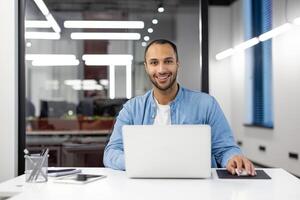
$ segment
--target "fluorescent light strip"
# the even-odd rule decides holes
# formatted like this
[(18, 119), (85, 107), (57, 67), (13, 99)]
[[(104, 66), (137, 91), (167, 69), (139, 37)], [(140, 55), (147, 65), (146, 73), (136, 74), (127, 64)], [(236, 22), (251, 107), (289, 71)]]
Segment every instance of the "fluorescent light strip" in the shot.
[(115, 67), (114, 65), (110, 65), (109, 68), (109, 93), (110, 99), (114, 99), (115, 97)]
[(97, 85), (97, 81), (96, 81), (92, 79), (85, 79), (87, 80), (83, 80), (82, 83), (84, 85)]
[(80, 32), (82, 33), (71, 33), (71, 39), (78, 40), (139, 40), (141, 37), (142, 36), (138, 33), (100, 33), (102, 32), (97, 33), (93, 32), (94, 33), (86, 33)]
[(50, 13), (47, 15), (46, 16), (47, 21), (48, 20), (52, 27), (55, 32), (60, 33), (61, 31), (61, 29), (56, 21)]
[(65, 80), (64, 83), (65, 85), (72, 86), (73, 89), (76, 90), (102, 90), (104, 89), (102, 85), (97, 84), (97, 83), (98, 82), (93, 79), (86, 79), (84, 80), (77, 79), (73, 80)]
[(300, 17), (299, 17), (295, 19), (294, 18), (293, 23), (296, 25), (300, 25)]
[(233, 49), (231, 48), (221, 52), (216, 55), (216, 59), (219, 60), (223, 59), (232, 55), (236, 52), (244, 50), (253, 46), (259, 43), (259, 41), (257, 37), (253, 38), (242, 43), (234, 47)]
[(49, 14), (49, 11), (43, 0), (34, 0), (35, 3), (43, 14), (44, 16), (45, 14), (45, 16)]
[(43, 39), (52, 40), (56, 40), (60, 39), (60, 34), (55, 32), (25, 32), (25, 39)]
[(272, 30), (260, 35), (259, 38), (260, 41), (264, 41), (270, 39), (279, 35), (285, 32), (286, 32), (292, 28), (292, 25), (289, 23), (285, 23), (287, 24), (284, 24), (276, 28), (272, 29)]
[(259, 43), (259, 41), (257, 37), (256, 37), (254, 38), (253, 38), (242, 43), (234, 47), (234, 51), (239, 51), (244, 50), (253, 46)]
[(95, 21), (84, 20), (80, 21), (65, 21), (64, 23), (64, 27), (67, 28), (93, 28), (112, 29), (143, 29), (144, 27), (144, 22), (142, 21)]
[(130, 99), (132, 96), (132, 72), (131, 63), (127, 65), (126, 66), (126, 95), (127, 99)]
[(108, 65), (126, 65), (129, 63), (131, 64), (133, 57), (134, 56), (127, 54), (129, 55), (115, 54), (86, 54), (82, 56), (82, 58), (87, 66), (91, 66)]
[(51, 28), (51, 24), (47, 21), (37, 20), (25, 20), (25, 28)]
[(65, 59), (57, 60), (52, 60), (54, 59), (50, 60), (51, 59), (47, 60), (41, 59), (39, 60), (33, 60), (32, 62), (32, 66), (78, 66), (79, 64), (79, 60), (75, 59), (76, 60), (63, 60)]
[(220, 60), (230, 56), (234, 53), (234, 51), (231, 47), (230, 49), (228, 49), (217, 54), (216, 56), (216, 60)]
[(77, 85), (81, 85), (81, 80), (77, 79), (73, 80), (65, 80), (64, 83), (66, 85), (72, 86)]
[(119, 54), (86, 54), (82, 56), (82, 58), (87, 66), (95, 66), (108, 65), (110, 66), (109, 71), (109, 84), (110, 82), (109, 90), (109, 94), (111, 99), (115, 99), (115, 65), (125, 65), (126, 67), (126, 96), (129, 100), (132, 96), (132, 64), (133, 56), (128, 54), (123, 55)]
[(25, 60), (30, 60), (28, 61), (37, 60), (76, 60), (76, 56), (72, 54), (26, 54), (25, 56)]
[[(262, 34), (258, 37), (253, 38), (236, 46), (234, 49), (231, 48), (221, 52), (216, 55), (216, 59), (219, 60), (223, 59), (232, 55), (237, 51), (239, 51), (244, 50), (257, 44), (261, 41), (262, 42), (277, 36), (284, 33), (288, 31), (292, 28), (292, 25), (290, 23), (286, 23), (282, 25), (273, 29), (272, 30)], [(300, 17), (295, 19), (294, 19), (293, 23), (297, 25), (300, 25)]]

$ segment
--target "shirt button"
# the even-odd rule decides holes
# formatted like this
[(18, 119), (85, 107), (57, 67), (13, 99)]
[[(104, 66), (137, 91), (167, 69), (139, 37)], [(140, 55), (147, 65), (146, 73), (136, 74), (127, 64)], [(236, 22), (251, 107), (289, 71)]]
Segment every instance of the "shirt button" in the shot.
[(156, 116), (153, 114), (152, 117), (153, 118)]

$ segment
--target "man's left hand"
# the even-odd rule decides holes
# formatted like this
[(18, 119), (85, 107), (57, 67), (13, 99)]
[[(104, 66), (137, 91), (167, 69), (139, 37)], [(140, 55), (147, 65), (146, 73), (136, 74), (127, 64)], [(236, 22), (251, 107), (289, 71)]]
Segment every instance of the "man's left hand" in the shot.
[(255, 168), (251, 161), (250, 161), (245, 157), (241, 155), (237, 155), (233, 157), (228, 161), (228, 162), (226, 167), (229, 172), (234, 175), (236, 174), (236, 169), (238, 172), (238, 174), (241, 174), (243, 170), (246, 170), (247, 174), (253, 176), (255, 176), (256, 175)]

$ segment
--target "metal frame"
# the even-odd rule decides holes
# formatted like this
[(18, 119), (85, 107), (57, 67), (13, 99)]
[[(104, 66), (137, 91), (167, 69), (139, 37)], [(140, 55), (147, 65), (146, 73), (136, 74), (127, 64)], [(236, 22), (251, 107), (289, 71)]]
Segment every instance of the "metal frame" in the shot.
[(202, 34), (201, 48), (202, 56), (202, 60), (201, 67), (202, 65), (201, 80), (201, 84), (202, 92), (209, 93), (209, 58), (208, 51), (209, 53), (208, 44), (208, 0), (201, 0), (201, 22), (202, 26), (201, 28)]
[(25, 83), (25, 49), (24, 30), (25, 2), (27, 0), (18, 0), (18, 25), (17, 29), (18, 33), (18, 62), (17, 60), (18, 66), (18, 151), (18, 175), (24, 174), (25, 168), (25, 163), (23, 150), (25, 149), (26, 140), (25, 129), (26, 125), (25, 124), (25, 108), (26, 104), (25, 95), (26, 90)]

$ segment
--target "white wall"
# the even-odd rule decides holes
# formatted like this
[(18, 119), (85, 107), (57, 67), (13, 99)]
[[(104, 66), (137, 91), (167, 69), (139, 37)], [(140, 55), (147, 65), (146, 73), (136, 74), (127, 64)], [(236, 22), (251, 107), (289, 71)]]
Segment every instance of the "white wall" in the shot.
[[(300, 113), (300, 77), (300, 27), (295, 27), (289, 32), (273, 39), (273, 90), (274, 112), (274, 129), (266, 129), (254, 127), (247, 127), (243, 126), (245, 119), (245, 67), (244, 54), (236, 55), (230, 58), (217, 62), (214, 60), (214, 56), (225, 48), (211, 46), (220, 43), (224, 43), (224, 39), (233, 41), (226, 49), (243, 41), (242, 1), (238, 1), (229, 7), (210, 8), (211, 15), (210, 27), (220, 27), (229, 20), (232, 23), (228, 26), (232, 29), (231, 37), (228, 36), (229, 31), (212, 28), (210, 34), (211, 40), (210, 47), (212, 48), (210, 62), (211, 72), (212, 76), (210, 78), (212, 95), (217, 96), (222, 102), (221, 103), (224, 110), (230, 110), (229, 117), (235, 134), (237, 139), (243, 142), (242, 148), (245, 154), (251, 159), (256, 162), (267, 166), (280, 167), (300, 176), (300, 161), (288, 158), (288, 153), (292, 152), (300, 154), (300, 129), (299, 125), (300, 119), (299, 115)], [(275, 27), (285, 22), (285, 1), (281, 0), (273, 0), (273, 26)], [(300, 10), (299, 2), (289, 0), (288, 5), (287, 14), (288, 18), (293, 18)], [(227, 89), (223, 86), (227, 79), (230, 90), (225, 94), (224, 89)], [(261, 152), (258, 148), (260, 144), (266, 146), (266, 152)], [(221, 13), (225, 13), (222, 18), (217, 18)]]
[[(231, 123), (231, 111), (230, 107), (231, 97), (231, 79), (230, 75), (231, 71), (229, 70), (230, 64), (230, 60), (226, 59), (221, 61), (216, 61), (214, 58), (215, 54), (219, 49), (224, 50), (232, 45), (232, 41), (231, 36), (232, 35), (231, 28), (231, 22), (230, 18), (231, 12), (229, 8), (230, 7), (217, 6), (209, 8), (209, 49), (209, 76), (210, 94), (213, 94), (219, 103), (223, 110), (226, 116), (229, 123)], [(222, 18), (222, 23), (218, 22)], [(223, 67), (227, 65), (229, 67)]]
[(196, 7), (190, 8), (181, 7), (176, 17), (176, 43), (178, 50), (180, 66), (178, 76), (178, 80), (184, 87), (195, 90), (201, 90), (201, 72), (200, 61), (199, 54), (200, 56), (199, 27), (199, 11), (198, 13), (199, 8)]
[(17, 0), (12, 0), (10, 1), (0, 1), (0, 14), (1, 12), (0, 25), (1, 29), (0, 34), (0, 78), (1, 82), (0, 87), (0, 140), (0, 182), (6, 180), (15, 176), (17, 172), (17, 30)]

